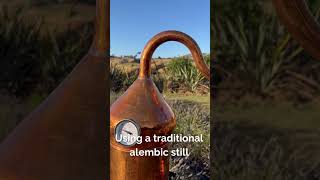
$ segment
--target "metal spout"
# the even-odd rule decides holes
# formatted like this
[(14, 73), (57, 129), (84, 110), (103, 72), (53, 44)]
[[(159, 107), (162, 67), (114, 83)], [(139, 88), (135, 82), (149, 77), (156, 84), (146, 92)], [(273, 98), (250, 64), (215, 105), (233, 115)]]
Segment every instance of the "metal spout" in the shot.
[(106, 134), (109, 98), (107, 77), (108, 75), (109, 56), (106, 51), (109, 47), (109, 26), (109, 0), (97, 0), (97, 8), (98, 12), (97, 23), (100, 27), (97, 31), (93, 45), (90, 51), (80, 62), (62, 83), (50, 95), (44, 102), (16, 127), (0, 146), (0, 180), (94, 180), (107, 179), (107, 168)]

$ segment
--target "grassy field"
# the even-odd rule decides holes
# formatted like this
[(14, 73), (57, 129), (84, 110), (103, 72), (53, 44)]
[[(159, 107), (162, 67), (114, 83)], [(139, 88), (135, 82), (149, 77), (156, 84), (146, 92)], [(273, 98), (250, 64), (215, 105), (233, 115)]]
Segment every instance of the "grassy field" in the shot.
[[(218, 179), (288, 179), (308, 180), (313, 178), (317, 180), (320, 176), (319, 172), (320, 166), (320, 115), (319, 111), (320, 107), (318, 103), (310, 103), (297, 106), (290, 103), (274, 104), (258, 104), (239, 106), (213, 105), (214, 117), (212, 117), (215, 125), (212, 130), (214, 131), (214, 144), (215, 152), (217, 156), (213, 159), (215, 170), (214, 176)], [(230, 156), (235, 160), (227, 160)]]
[(319, 111), (320, 107), (320, 103), (311, 103), (300, 105), (297, 107), (289, 103), (285, 103), (281, 104), (254, 105), (245, 107), (234, 106), (226, 107), (216, 106), (214, 109), (217, 119), (226, 120), (248, 121), (252, 121), (252, 123), (261, 125), (273, 128), (287, 129), (296, 130), (320, 130), (320, 113)]
[(209, 109), (210, 107), (210, 94), (204, 95), (188, 95), (178, 94), (166, 93), (168, 94), (164, 94), (165, 99), (169, 101), (182, 101), (186, 103), (197, 104), (201, 105)]

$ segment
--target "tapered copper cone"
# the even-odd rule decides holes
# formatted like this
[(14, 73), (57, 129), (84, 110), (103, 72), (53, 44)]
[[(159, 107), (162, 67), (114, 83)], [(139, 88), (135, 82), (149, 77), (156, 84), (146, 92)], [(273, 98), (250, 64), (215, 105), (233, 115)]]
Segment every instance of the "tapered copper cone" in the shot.
[(175, 31), (167, 31), (159, 34), (154, 37), (149, 41), (144, 50), (141, 57), (140, 72), (139, 77), (121, 97), (111, 106), (110, 113), (110, 137), (111, 147), (110, 158), (112, 163), (110, 176), (111, 180), (167, 180), (169, 171), (169, 160), (167, 156), (131, 156), (129, 152), (136, 149), (141, 150), (148, 150), (156, 148), (159, 150), (168, 150), (168, 144), (157, 142), (135, 144), (132, 146), (126, 146), (116, 141), (115, 137), (117, 133), (116, 130), (120, 123), (128, 120), (132, 121), (139, 126), (142, 137), (157, 135), (159, 136), (170, 135), (176, 125), (176, 121), (173, 112), (164, 99), (153, 82), (150, 76), (151, 72), (150, 66), (152, 54), (158, 46), (167, 41), (177, 41), (186, 45), (191, 52), (198, 68), (208, 78), (210, 78), (210, 72), (203, 60), (202, 54), (196, 42), (190, 37), (183, 33)]
[(99, 180), (106, 179), (106, 168), (107, 160), (106, 145), (107, 109), (109, 101), (108, 87), (107, 77), (108, 73), (108, 59), (107, 52), (109, 48), (109, 0), (97, 0), (97, 13), (96, 34), (94, 42), (90, 51), (81, 61), (70, 74), (62, 83), (40, 106), (18, 125), (18, 126), (0, 146), (0, 180)]
[(320, 60), (320, 26), (316, 19), (311, 14), (305, 0), (273, 0), (273, 3), (280, 18), (284, 24), (288, 29), (288, 30), (292, 35), (301, 45), (301, 46), (315, 58)]

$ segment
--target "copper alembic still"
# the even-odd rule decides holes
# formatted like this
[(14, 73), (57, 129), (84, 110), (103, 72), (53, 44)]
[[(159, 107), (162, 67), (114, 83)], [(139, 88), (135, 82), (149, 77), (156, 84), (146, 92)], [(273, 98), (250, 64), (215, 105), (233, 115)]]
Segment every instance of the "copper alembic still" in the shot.
[(196, 42), (189, 36), (181, 32), (175, 31), (165, 31), (154, 36), (146, 45), (141, 55), (139, 76), (137, 80), (128, 88), (126, 92), (113, 103), (110, 109), (110, 161), (114, 163), (111, 164), (110, 176), (111, 180), (167, 180), (169, 172), (169, 161), (168, 156), (144, 156), (134, 157), (129, 154), (130, 150), (137, 149), (142, 150), (158, 148), (168, 149), (168, 143), (158, 142), (143, 142), (135, 145), (133, 141), (122, 142), (115, 139), (116, 135), (128, 133), (132, 135), (140, 135), (142, 139), (146, 136), (151, 136), (155, 135), (162, 136), (167, 136), (171, 134), (177, 124), (173, 112), (162, 96), (152, 80), (151, 75), (151, 61), (152, 55), (158, 46), (167, 41), (177, 41), (187, 46), (191, 52), (196, 66), (208, 80), (210, 77), (210, 71), (204, 62), (202, 54)]
[(109, 0), (97, 0), (96, 25), (96, 31), (92, 45), (89, 51), (61, 84), (51, 93), (47, 99), (16, 127), (13, 131), (0, 145), (0, 180), (101, 180), (107, 178), (107, 155), (106, 147), (108, 106), (109, 100), (107, 76), (109, 75), (108, 71), (109, 51)]

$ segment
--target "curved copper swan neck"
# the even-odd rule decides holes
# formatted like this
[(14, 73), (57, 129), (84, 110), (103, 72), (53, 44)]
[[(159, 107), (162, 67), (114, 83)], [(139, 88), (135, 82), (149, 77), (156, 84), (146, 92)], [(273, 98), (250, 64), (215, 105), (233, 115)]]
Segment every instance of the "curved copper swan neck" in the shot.
[(301, 46), (315, 58), (320, 60), (320, 26), (317, 21), (312, 15), (307, 5), (305, 0), (273, 0), (273, 3), (279, 16), (282, 21), (294, 38), (296, 40), (301, 44)]
[(153, 54), (157, 47), (158, 47), (163, 43), (167, 42), (168, 41), (176, 41), (181, 43), (188, 47), (189, 51), (190, 50), (196, 65), (196, 66), (205, 77), (210, 80), (210, 71), (206, 64), (205, 63), (200, 49), (196, 42), (189, 36), (187, 34), (177, 31), (165, 31), (156, 35), (148, 42), (143, 51), (141, 57), (139, 78), (149, 78), (151, 74), (151, 59)]

